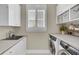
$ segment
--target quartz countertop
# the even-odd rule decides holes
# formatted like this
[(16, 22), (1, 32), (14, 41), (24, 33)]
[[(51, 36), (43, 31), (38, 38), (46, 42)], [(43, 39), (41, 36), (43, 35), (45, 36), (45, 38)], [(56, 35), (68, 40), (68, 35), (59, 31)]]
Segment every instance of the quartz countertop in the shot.
[(79, 37), (70, 35), (64, 34), (50, 34), (52, 35), (56, 37), (56, 38), (65, 42), (78, 49), (79, 49)]
[(2, 54), (15, 45), (20, 41), (21, 41), (23, 37), (17, 40), (0, 40), (0, 54)]

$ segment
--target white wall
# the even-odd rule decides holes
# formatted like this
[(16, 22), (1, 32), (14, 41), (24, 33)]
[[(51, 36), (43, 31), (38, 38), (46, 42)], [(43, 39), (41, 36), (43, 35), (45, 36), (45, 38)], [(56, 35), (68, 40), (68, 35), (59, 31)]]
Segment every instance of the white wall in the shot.
[(59, 28), (57, 24), (56, 23), (56, 5), (54, 4), (49, 4), (48, 7), (48, 32), (46, 33), (59, 33)]

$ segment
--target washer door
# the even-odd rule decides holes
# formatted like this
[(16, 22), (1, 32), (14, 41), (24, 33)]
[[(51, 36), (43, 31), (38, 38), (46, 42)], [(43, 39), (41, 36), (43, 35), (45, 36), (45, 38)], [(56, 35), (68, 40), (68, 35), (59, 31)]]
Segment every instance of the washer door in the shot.
[(63, 49), (59, 51), (58, 54), (59, 55), (70, 55), (70, 53)]
[(54, 55), (55, 55), (55, 51), (56, 53), (54, 42), (51, 40), (49, 40), (49, 46), (50, 52)]

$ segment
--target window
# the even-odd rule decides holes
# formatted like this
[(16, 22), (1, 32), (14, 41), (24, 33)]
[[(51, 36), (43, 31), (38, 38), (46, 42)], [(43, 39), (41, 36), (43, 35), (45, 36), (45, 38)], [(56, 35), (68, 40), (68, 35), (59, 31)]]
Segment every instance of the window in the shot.
[[(28, 21), (27, 26), (27, 31), (30, 32), (41, 32), (46, 31), (47, 28), (46, 27), (47, 22), (46, 21), (46, 8), (45, 7), (47, 6), (43, 5), (45, 6), (41, 5), (39, 5), (35, 6), (37, 5), (28, 5), (27, 14), (27, 23)], [(39, 6), (40, 7), (36, 7), (38, 6)]]
[(36, 14), (36, 11), (34, 10), (28, 10), (28, 28), (32, 28), (36, 26), (36, 16), (35, 18)]
[(44, 28), (45, 26), (45, 10), (37, 10), (37, 27), (39, 27)]

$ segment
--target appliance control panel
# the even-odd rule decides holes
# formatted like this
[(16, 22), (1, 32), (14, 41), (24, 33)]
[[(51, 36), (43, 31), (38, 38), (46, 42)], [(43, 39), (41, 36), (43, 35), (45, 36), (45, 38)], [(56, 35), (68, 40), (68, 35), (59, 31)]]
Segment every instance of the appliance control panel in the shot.
[(63, 48), (71, 54), (74, 55), (79, 55), (79, 50), (66, 43), (63, 41), (61, 41), (60, 44)]

